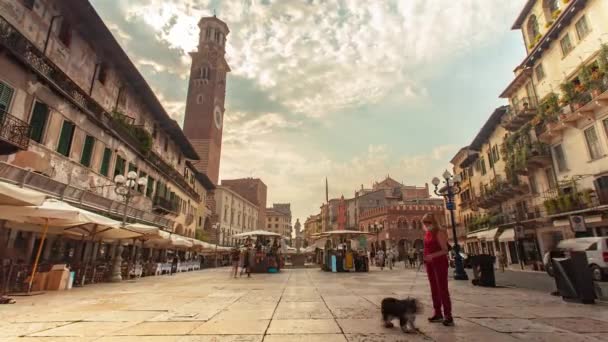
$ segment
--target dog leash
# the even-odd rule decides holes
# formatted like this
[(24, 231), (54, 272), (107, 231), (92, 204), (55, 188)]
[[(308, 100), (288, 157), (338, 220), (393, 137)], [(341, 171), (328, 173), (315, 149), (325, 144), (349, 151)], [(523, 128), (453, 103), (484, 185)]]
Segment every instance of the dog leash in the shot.
[(408, 292), (408, 296), (411, 295), (411, 291), (412, 292), (414, 287), (416, 283), (416, 281), (420, 272), (421, 266), (422, 268), (423, 263), (420, 263), (420, 264), (417, 269), (415, 273), (414, 278), (411, 284)]

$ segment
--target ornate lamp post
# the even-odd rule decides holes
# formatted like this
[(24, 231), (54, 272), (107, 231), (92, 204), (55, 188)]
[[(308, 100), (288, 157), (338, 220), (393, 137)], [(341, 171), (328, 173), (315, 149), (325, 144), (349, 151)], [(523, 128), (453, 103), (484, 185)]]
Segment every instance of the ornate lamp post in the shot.
[(444, 197), (446, 205), (446, 209), (449, 210), (450, 214), (454, 244), (453, 249), (455, 257), (455, 262), (454, 279), (459, 280), (468, 280), (468, 277), (464, 269), (463, 261), (460, 252), (460, 247), (458, 243), (456, 229), (454, 212), (455, 208), (454, 197), (461, 192), (460, 184), (461, 180), (459, 175), (453, 176), (447, 169), (443, 174), (443, 176), (445, 185), (439, 189), (438, 187), (442, 181), (437, 177), (433, 178), (432, 183), (435, 187), (434, 192), (436, 195)]
[[(115, 175), (114, 181), (116, 184), (114, 190), (116, 194), (122, 196), (124, 200), (124, 210), (122, 222), (122, 227), (126, 226), (127, 215), (128, 211), (128, 205), (132, 197), (133, 197), (139, 194), (135, 188), (139, 185), (146, 185), (147, 181), (147, 177), (142, 177), (138, 179), (138, 174), (134, 171), (129, 171), (126, 178), (122, 175)], [(123, 247), (121, 242), (119, 239), (116, 254), (113, 262), (111, 282), (118, 282), (122, 281), (121, 271)]]

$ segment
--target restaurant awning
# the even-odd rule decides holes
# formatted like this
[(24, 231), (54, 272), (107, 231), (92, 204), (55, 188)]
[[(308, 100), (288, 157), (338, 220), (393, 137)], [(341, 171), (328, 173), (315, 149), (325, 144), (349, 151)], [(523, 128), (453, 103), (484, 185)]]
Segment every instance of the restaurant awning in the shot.
[(482, 231), (477, 234), (477, 238), (480, 240), (495, 240), (498, 230), (498, 228), (495, 228), (483, 231)]
[(46, 194), (33, 190), (25, 188), (19, 187), (19, 186), (4, 182), (0, 182), (0, 205), (25, 206), (34, 206), (41, 205), (47, 197)]
[(515, 233), (513, 228), (509, 228), (509, 229), (504, 230), (498, 239), (500, 242), (513, 241), (515, 240)]

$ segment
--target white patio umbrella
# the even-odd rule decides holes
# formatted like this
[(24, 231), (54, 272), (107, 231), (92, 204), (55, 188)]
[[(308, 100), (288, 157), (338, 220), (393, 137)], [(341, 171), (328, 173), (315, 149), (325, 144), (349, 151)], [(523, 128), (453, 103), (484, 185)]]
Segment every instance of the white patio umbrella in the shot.
[(41, 205), (44, 201), (46, 199), (47, 195), (38, 191), (32, 190), (8, 183), (4, 182), (0, 182), (0, 205), (28, 206), (37, 205)]
[(120, 222), (111, 219), (89, 211), (72, 206), (62, 201), (54, 199), (48, 199), (38, 206), (20, 206), (0, 205), (0, 219), (3, 219), (20, 223), (32, 225), (41, 225), (44, 227), (42, 233), (41, 242), (39, 245), (33, 267), (29, 285), (28, 292), (30, 291), (39, 261), (46, 236), (50, 229), (57, 233), (69, 232), (69, 234), (92, 235), (106, 233), (106, 236), (111, 236), (114, 232), (115, 236), (120, 236)]
[(254, 231), (245, 232), (237, 234), (231, 236), (233, 237), (238, 238), (246, 237), (259, 236), (267, 236), (280, 237), (281, 235), (276, 233), (262, 230), (256, 230)]
[(171, 234), (159, 227), (148, 225), (136, 223), (126, 225), (124, 228), (141, 234), (141, 238), (145, 240), (156, 239), (169, 239)]

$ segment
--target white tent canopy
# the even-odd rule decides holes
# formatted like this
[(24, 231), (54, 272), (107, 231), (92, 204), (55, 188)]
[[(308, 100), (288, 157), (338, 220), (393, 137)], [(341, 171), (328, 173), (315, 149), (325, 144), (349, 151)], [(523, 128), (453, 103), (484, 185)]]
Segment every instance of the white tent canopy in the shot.
[(19, 186), (4, 182), (0, 182), (0, 205), (25, 206), (37, 206), (42, 204), (46, 198), (46, 194), (33, 190), (20, 187)]
[(330, 235), (328, 236), (335, 235), (369, 235), (373, 234), (373, 233), (361, 231), (349, 230), (332, 230), (334, 231), (329, 231), (321, 233), (321, 235)]
[(253, 231), (245, 232), (237, 234), (231, 236), (235, 238), (240, 238), (258, 236), (267, 236), (280, 237), (281, 235), (277, 233), (261, 230), (257, 230)]

